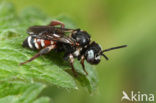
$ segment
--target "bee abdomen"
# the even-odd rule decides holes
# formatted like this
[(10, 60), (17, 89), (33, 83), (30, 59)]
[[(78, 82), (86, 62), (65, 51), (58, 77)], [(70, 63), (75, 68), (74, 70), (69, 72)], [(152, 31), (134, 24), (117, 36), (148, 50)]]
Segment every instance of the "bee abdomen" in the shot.
[(38, 39), (32, 36), (28, 36), (23, 43), (23, 47), (27, 47), (31, 49), (41, 49), (53, 44), (54, 44), (54, 42), (50, 40)]
[(34, 45), (33, 41), (34, 43), (34, 37), (30, 36), (28, 36), (24, 41), (22, 46), (25, 47), (29, 47), (27, 48), (33, 49), (34, 47), (33, 43)]

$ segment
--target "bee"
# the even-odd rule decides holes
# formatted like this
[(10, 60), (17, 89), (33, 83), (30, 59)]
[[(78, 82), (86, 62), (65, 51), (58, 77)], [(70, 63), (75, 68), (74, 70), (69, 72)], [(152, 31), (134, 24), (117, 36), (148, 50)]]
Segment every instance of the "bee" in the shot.
[[(48, 54), (50, 51), (54, 50), (57, 52), (64, 52), (64, 59), (69, 61), (70, 65), (75, 76), (76, 74), (76, 72), (73, 64), (74, 62), (74, 58), (77, 58), (80, 62), (82, 66), (84, 72), (85, 72), (87, 76), (88, 74), (85, 68), (84, 62), (85, 60), (89, 63), (94, 65), (100, 63), (101, 57), (102, 55), (107, 61), (108, 59), (108, 57), (103, 53), (112, 50), (126, 47), (128, 45), (124, 45), (111, 48), (103, 50), (102, 49), (100, 45), (94, 41), (89, 40), (91, 39), (91, 38), (87, 31), (86, 31), (79, 29), (73, 29), (65, 28), (65, 26), (62, 22), (58, 21), (52, 21), (49, 25), (45, 26), (33, 26), (28, 28), (27, 33), (30, 35), (24, 40), (23, 45), (23, 47), (25, 47), (29, 48), (33, 50), (39, 50), (39, 52), (33, 56), (33, 57), (26, 61), (19, 64), (22, 65), (32, 61), (42, 55)], [(60, 27), (57, 26), (59, 25)]]

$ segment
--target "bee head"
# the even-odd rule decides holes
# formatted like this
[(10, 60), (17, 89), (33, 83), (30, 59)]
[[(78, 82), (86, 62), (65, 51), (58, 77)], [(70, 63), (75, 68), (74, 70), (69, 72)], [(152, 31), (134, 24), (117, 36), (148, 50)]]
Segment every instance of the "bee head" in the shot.
[(107, 61), (108, 59), (108, 57), (103, 53), (105, 52), (116, 49), (127, 47), (127, 45), (124, 45), (120, 46), (107, 49), (103, 50), (100, 48), (102, 47), (98, 46), (100, 45), (95, 42), (92, 42), (87, 48), (85, 53), (85, 57), (88, 63), (93, 64), (98, 64), (100, 62), (101, 58), (102, 55)]
[(75, 39), (77, 43), (81, 46), (85, 46), (89, 44), (90, 42), (90, 35), (85, 31), (79, 30), (81, 29), (77, 29), (71, 34), (73, 35), (71, 35), (73, 39)]
[(101, 51), (101, 47), (95, 42), (92, 42), (87, 48), (85, 53), (85, 57), (88, 63), (93, 64), (98, 64), (100, 62), (101, 54), (100, 54), (102, 50)]

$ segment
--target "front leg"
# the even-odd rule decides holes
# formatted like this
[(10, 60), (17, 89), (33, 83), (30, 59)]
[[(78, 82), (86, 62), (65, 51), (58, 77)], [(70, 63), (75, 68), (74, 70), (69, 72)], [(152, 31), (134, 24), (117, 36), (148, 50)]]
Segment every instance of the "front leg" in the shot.
[(85, 58), (84, 56), (81, 56), (81, 63), (83, 70), (86, 74), (87, 76), (88, 74), (88, 73), (85, 68), (84, 62)]
[(72, 70), (74, 74), (74, 76), (77, 76), (77, 74), (74, 67), (73, 62), (74, 64), (74, 58), (72, 54), (69, 54), (69, 61), (72, 68)]
[(59, 21), (53, 20), (55, 21), (53, 21), (48, 25), (51, 26), (61, 25), (61, 28), (64, 28), (65, 27), (64, 23), (63, 23)]
[(53, 49), (55, 48), (55, 45), (51, 45), (47, 47), (42, 49), (43, 50), (39, 50), (41, 51), (28, 60), (24, 62), (20, 63), (20, 65), (22, 65), (32, 61), (40, 56), (48, 53)]

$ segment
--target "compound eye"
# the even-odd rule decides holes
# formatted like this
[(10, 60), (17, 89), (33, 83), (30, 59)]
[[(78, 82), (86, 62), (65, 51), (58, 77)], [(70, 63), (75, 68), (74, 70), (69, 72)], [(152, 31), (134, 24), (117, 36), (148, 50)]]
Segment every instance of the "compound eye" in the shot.
[(95, 56), (96, 55), (92, 49), (88, 51), (87, 54), (87, 62), (91, 64), (98, 64), (100, 61), (100, 56), (99, 55)]
[(94, 51), (93, 50), (89, 50), (88, 52), (88, 56), (87, 59), (89, 60), (94, 59)]

